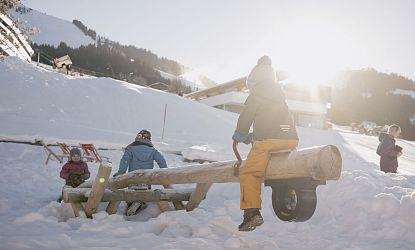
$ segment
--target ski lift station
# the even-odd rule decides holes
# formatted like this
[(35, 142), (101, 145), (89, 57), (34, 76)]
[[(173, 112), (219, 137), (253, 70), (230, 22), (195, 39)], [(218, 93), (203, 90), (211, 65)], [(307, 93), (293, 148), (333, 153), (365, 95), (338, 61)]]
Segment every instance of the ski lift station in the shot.
[(0, 12), (0, 55), (11, 56), (15, 56), (20, 58), (29, 62), (31, 61), (31, 56), (35, 53), (27, 41), (25, 37), (19, 30), (10, 18)]
[[(298, 126), (324, 129), (327, 128), (327, 117), (330, 105), (330, 95), (331, 89), (329, 86), (319, 85), (310, 86), (291, 83), (287, 80), (279, 81), (283, 88), (286, 98), (286, 102), (295, 122)], [(243, 110), (244, 103), (249, 94), (249, 90), (246, 86), (246, 77), (242, 77), (213, 87), (201, 90), (185, 95), (187, 98), (198, 101), (204, 104), (217, 108), (232, 112), (239, 113)]]

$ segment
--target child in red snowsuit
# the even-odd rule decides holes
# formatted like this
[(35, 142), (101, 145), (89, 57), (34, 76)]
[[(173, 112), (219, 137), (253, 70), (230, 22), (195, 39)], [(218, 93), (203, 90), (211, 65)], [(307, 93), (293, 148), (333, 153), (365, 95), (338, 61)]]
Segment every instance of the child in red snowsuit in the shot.
[(60, 173), (60, 177), (66, 180), (66, 185), (69, 185), (73, 187), (77, 187), (87, 179), (90, 177), (90, 172), (89, 172), (87, 164), (81, 160), (81, 151), (77, 148), (73, 148), (70, 152), (69, 160), (68, 162), (64, 164)]

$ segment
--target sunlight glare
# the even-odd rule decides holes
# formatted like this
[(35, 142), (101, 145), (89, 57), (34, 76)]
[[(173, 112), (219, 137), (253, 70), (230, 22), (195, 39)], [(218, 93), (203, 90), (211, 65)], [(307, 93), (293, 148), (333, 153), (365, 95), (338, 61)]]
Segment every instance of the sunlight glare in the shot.
[(294, 25), (283, 31), (284, 36), (280, 38), (281, 49), (276, 57), (280, 57), (280, 65), (281, 69), (287, 72), (291, 81), (301, 84), (325, 84), (339, 70), (344, 67), (346, 62), (349, 61), (351, 45), (345, 35), (338, 32), (335, 28), (325, 24), (318, 25), (308, 25), (306, 26)]

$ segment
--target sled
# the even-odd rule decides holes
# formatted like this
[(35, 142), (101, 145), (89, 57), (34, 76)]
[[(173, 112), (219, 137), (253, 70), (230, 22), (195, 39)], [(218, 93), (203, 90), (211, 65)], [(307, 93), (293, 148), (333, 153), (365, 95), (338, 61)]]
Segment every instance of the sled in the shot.
[[(130, 201), (185, 202), (182, 206), (186, 211), (192, 211), (205, 199), (210, 188), (213, 183), (239, 183), (239, 176), (235, 175), (235, 163), (243, 171), (245, 162), (241, 159), (240, 161), (225, 161), (185, 166), (174, 168), (139, 170), (130, 172), (110, 179), (111, 166), (103, 162), (93, 184), (85, 184), (77, 188), (68, 188), (63, 191), (64, 202), (73, 203), (75, 208), (82, 207), (81, 202), (87, 201), (85, 212), (89, 218), (95, 212), (100, 202), (110, 202), (106, 210), (115, 213), (120, 201)], [(327, 180), (338, 180), (341, 174), (342, 162), (341, 154), (335, 145), (325, 145), (289, 151), (272, 152), (264, 178), (265, 186), (272, 187), (272, 203), (274, 211), (278, 218), (284, 221), (302, 222), (312, 217), (317, 205), (316, 187), (320, 185), (325, 185)], [(195, 188), (184, 190), (170, 189), (138, 191), (129, 191), (125, 188), (133, 184), (163, 185), (180, 184), (196, 184)]]

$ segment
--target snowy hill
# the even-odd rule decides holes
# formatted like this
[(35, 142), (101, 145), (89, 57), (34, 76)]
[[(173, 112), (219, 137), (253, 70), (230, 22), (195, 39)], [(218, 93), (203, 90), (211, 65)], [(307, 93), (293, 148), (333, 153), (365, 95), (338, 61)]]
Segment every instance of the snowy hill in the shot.
[[(385, 174), (380, 171), (373, 151), (378, 138), (336, 131), (299, 128), (300, 147), (327, 144), (333, 144), (339, 148), (343, 158), (343, 170), (341, 179), (318, 188), (318, 203), (316, 212), (309, 221), (302, 223), (281, 222), (273, 213), (270, 188), (264, 188), (262, 212), (265, 220), (264, 225), (249, 233), (237, 231), (237, 225), (241, 222), (242, 214), (239, 209), (239, 184), (214, 184), (199, 208), (191, 212), (175, 211), (160, 214), (156, 205), (152, 204), (143, 212), (129, 219), (122, 216), (124, 203), (116, 215), (109, 215), (104, 212), (97, 213), (93, 219), (74, 218), (69, 205), (55, 202), (64, 181), (59, 178), (60, 164), (55, 161), (45, 167), (45, 154), (42, 147), (11, 143), (0, 143), (0, 223), (8, 227), (0, 227), (1, 249), (66, 249), (89, 248), (132, 249), (413, 249), (415, 242), (413, 235), (415, 227), (415, 176), (413, 170), (415, 163), (415, 143), (399, 140), (404, 149), (404, 155), (400, 162), (401, 174)], [(182, 157), (167, 152), (175, 149), (192, 151), (188, 146), (197, 145), (208, 150), (205, 156), (230, 158), (230, 140), (237, 118), (234, 114), (215, 109), (169, 94), (105, 78), (72, 78), (44, 70), (14, 58), (7, 58), (0, 62), (0, 132), (2, 137), (27, 140), (42, 137), (49, 141), (96, 142), (100, 145), (124, 146), (131, 141), (137, 131), (144, 127), (152, 130), (158, 147), (164, 151), (169, 167), (178, 167), (184, 165)], [(112, 158), (114, 172), (118, 169), (118, 163), (122, 155), (122, 150), (106, 150), (99, 153)], [(161, 125), (165, 103), (168, 103), (165, 140), (161, 141)], [(96, 174), (97, 164), (89, 164), (92, 175)]]
[(16, 58), (9, 58), (0, 65), (1, 85), (0, 102), (1, 106), (0, 117), (3, 122), (0, 125), (0, 136), (10, 135), (28, 138), (33, 141), (36, 137), (52, 138), (59, 138), (69, 140), (82, 138), (86, 140), (109, 143), (124, 146), (132, 140), (138, 131), (144, 128), (151, 130), (156, 143), (161, 143), (165, 105), (167, 105), (164, 145), (168, 144), (176, 150), (195, 145), (229, 143), (236, 121), (237, 115), (220, 110), (171, 94), (119, 81), (109, 78), (75, 78), (37, 68)]
[(62, 42), (64, 42), (69, 46), (74, 48), (79, 47), (82, 45), (87, 45), (96, 42), (88, 36), (87, 36), (77, 27), (72, 23), (68, 21), (52, 16), (40, 12), (20, 5), (20, 11), (16, 12), (12, 11), (11, 10), (10, 15), (16, 20), (22, 21), (23, 25), (26, 25), (30, 27), (34, 27), (38, 29), (38, 31), (32, 38), (32, 42), (39, 44), (47, 44), (57, 46)]

